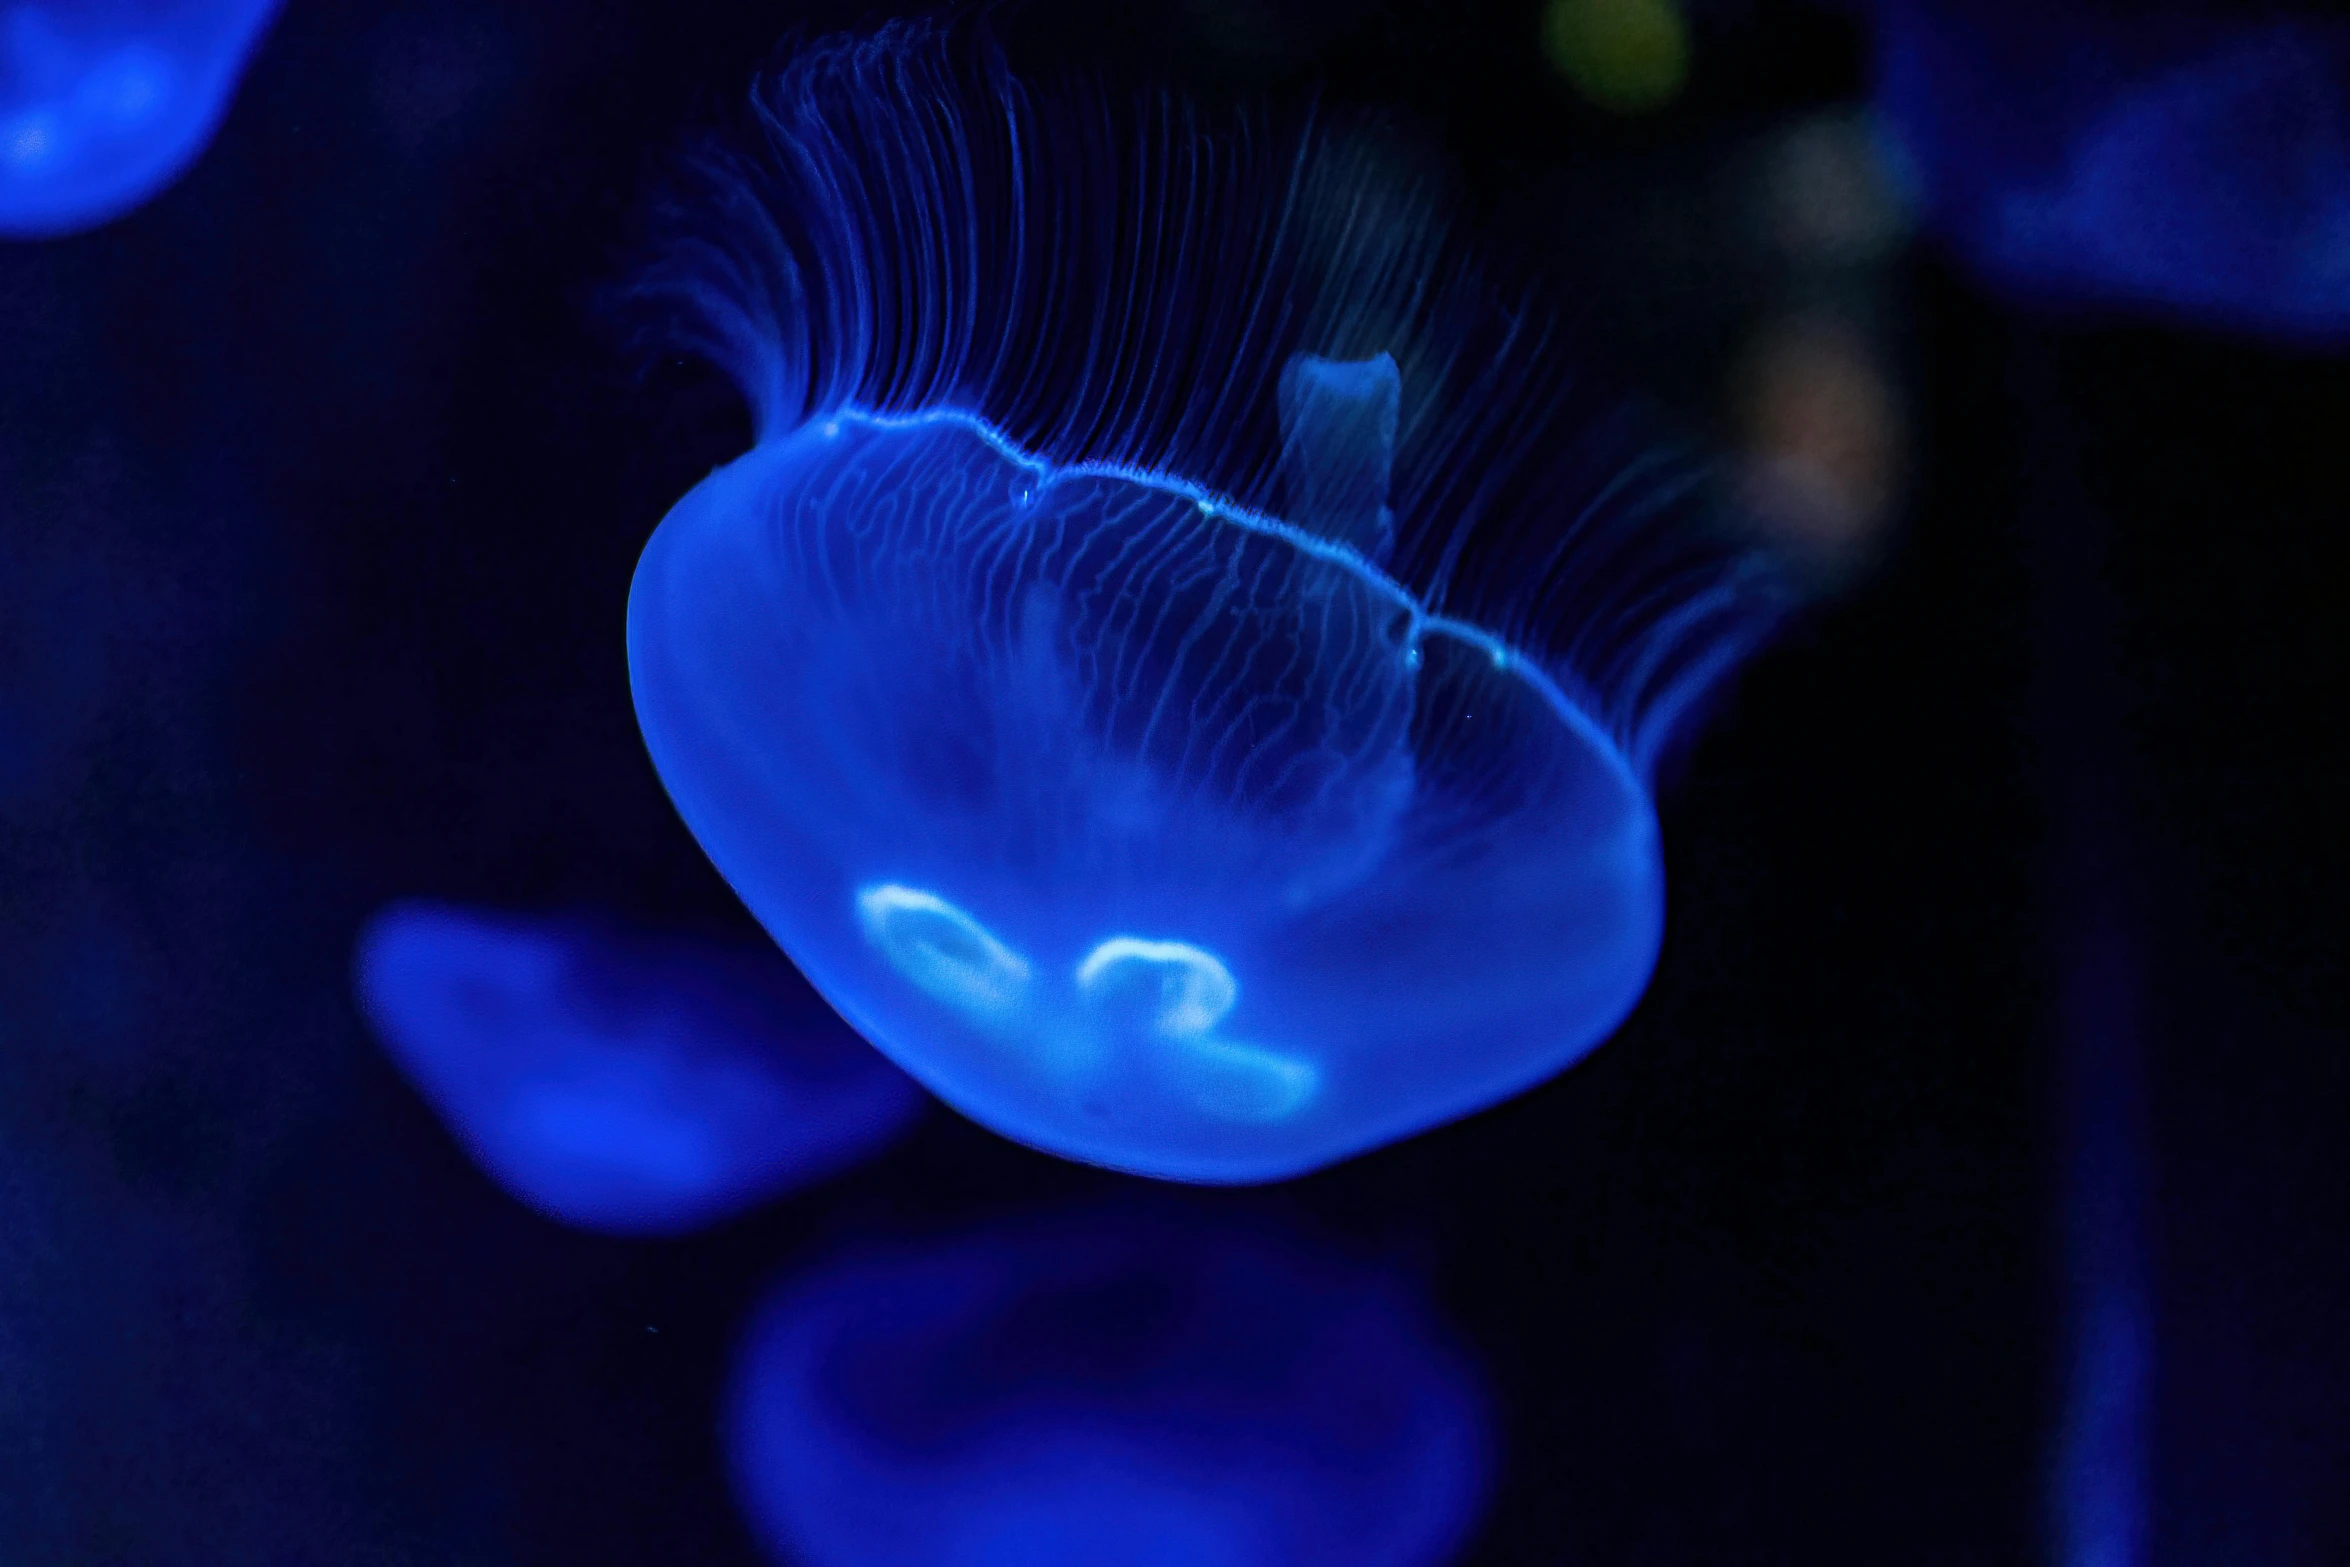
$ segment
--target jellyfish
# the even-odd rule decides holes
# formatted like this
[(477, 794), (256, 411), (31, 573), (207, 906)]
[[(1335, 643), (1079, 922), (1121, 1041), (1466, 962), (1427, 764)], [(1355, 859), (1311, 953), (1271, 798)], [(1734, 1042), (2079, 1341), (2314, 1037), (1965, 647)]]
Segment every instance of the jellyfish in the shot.
[(355, 981), (364, 1012), (395, 1061), (496, 1182), (529, 1206), (566, 1223), (617, 1234), (670, 1234), (709, 1224), (869, 1159), (909, 1128), (921, 1104), (914, 1086), (838, 1022), (774, 954), (631, 936), (607, 921), (535, 919), (409, 901), (390, 906), (369, 922), (358, 943)]
[(1707, 468), (1583, 384), (1540, 303), (1487, 285), (1393, 139), (1325, 119), (1215, 118), (1167, 98), (1126, 115), (1084, 91), (1030, 88), (977, 30), (903, 24), (816, 46), (757, 93), (758, 146), (700, 157), (632, 294), (666, 340), (708, 356), (747, 393), (757, 442), (678, 501), (642, 551), (626, 617), (632, 691), (648, 751), (683, 821), (753, 913), (847, 1021), (949, 1103), (1000, 1133), (1062, 1156), (1176, 1181), (1249, 1183), (1297, 1174), (1485, 1106), (1561, 1070), (1612, 1032), (1647, 984), (1663, 922), (1654, 767), (1777, 611), (1776, 576), (1717, 522)]
[(1331, 1258), (1293, 1237), (1143, 1202), (1036, 1215), (942, 1241), (854, 1253), (785, 1280), (752, 1317), (736, 1356), (724, 1426), (737, 1495), (775, 1560), (810, 1567), (1431, 1567), (1453, 1558), (1480, 1516), (1493, 1450), (1477, 1378), (1408, 1289), (1368, 1268)]
[(277, 0), (0, 0), (0, 236), (35, 237), (73, 233), (105, 223), (142, 203), (178, 176), (199, 155), (221, 120), (247, 59), (277, 8)]
[(2105, 18), (2043, 7), (1953, 6), (1942, 0), (1883, 0), (1879, 38), (1878, 101), (1920, 183), (1926, 211), (1970, 265), (1999, 286), (2048, 301), (2105, 303), (2274, 336), (2334, 340), (2350, 333), (2350, 107), (2343, 82), (2350, 65), (2350, 25), (2313, 19)]

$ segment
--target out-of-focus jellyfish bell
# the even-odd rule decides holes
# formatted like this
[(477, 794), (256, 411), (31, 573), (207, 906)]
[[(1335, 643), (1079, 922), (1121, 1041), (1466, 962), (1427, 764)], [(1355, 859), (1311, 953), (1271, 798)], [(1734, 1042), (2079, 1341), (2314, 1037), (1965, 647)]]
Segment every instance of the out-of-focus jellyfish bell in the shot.
[(2350, 23), (2330, 19), (2266, 20), (1964, 0), (1879, 0), (1878, 102), (1920, 185), (1926, 217), (1994, 284), (2043, 300), (2130, 306), (2265, 334), (2330, 339), (2350, 337)]
[(1409, 1295), (1389, 1279), (1318, 1255), (1283, 1237), (1148, 1207), (1079, 1211), (918, 1248), (856, 1254), (785, 1282), (754, 1316), (737, 1357), (726, 1430), (738, 1494), (774, 1558), (801, 1567), (1430, 1567), (1452, 1559), (1480, 1512), (1491, 1462), (1485, 1415), (1474, 1378)]
[(1613, 1030), (1647, 983), (1663, 920), (1651, 763), (1777, 603), (1767, 572), (1691, 522), (1704, 489), (1574, 384), (1537, 307), (1491, 301), (1418, 194), (1382, 167), (1376, 144), (1326, 129), (1202, 128), (1202, 114), (1163, 103), (1132, 117), (1024, 88), (977, 37), (903, 27), (817, 48), (762, 90), (763, 152), (712, 158), (643, 294), (677, 309), (669, 328), (728, 368), (753, 400), (759, 443), (681, 500), (643, 552), (628, 611), (631, 679), (646, 744), (682, 816), (752, 911), (847, 1019), (954, 1105), (1001, 1132), (1068, 1156), (1174, 1179), (1248, 1182), (1300, 1172), (1485, 1105), (1563, 1068)]
[(921, 1102), (915, 1086), (850, 1032), (774, 954), (630, 937), (602, 924), (493, 915), (425, 903), (398, 903), (374, 917), (359, 940), (355, 977), (363, 1009), (393, 1058), (489, 1173), (520, 1200), (561, 1221), (614, 1233), (674, 1233), (707, 1224), (852, 1165), (885, 1147), (912, 1123)]
[(0, 0), (0, 236), (48, 236), (94, 227), (132, 209), (173, 180), (205, 148), (226, 108), (248, 56), (277, 7), (278, 0)]

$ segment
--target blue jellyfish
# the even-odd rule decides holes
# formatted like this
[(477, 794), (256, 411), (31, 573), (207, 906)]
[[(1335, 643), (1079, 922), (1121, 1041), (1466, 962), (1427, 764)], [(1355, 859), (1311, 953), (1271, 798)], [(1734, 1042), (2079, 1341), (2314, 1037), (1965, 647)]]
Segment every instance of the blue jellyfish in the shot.
[(1971, 264), (1997, 285), (2046, 300), (2110, 303), (2279, 336), (2338, 339), (2350, 333), (2350, 24), (2337, 21), (2101, 16), (2046, 6), (1954, 5), (1948, 0), (1881, 0), (1878, 101), (1922, 187), (1927, 214)]
[(1486, 1105), (1562, 1069), (1611, 1032), (1645, 988), (1664, 918), (1652, 765), (1778, 602), (1770, 574), (1707, 526), (1706, 476), (1577, 385), (1539, 308), (1483, 289), (1385, 139), (1327, 124), (1211, 123), (1202, 111), (1156, 101), (1134, 115), (1024, 87), (979, 33), (908, 24), (816, 47), (760, 92), (761, 150), (707, 157), (636, 297), (739, 381), (754, 407), (757, 445), (684, 496), (644, 548), (627, 613), (632, 690), (649, 752), (686, 823), (750, 909), (850, 1023), (954, 1106), (1033, 1147), (1167, 1179), (1237, 1183), (1298, 1173)]
[(201, 153), (222, 117), (248, 57), (277, 7), (277, 0), (0, 0), (0, 235), (25, 237), (70, 233), (102, 224), (139, 205), (179, 175)]
[(710, 1223), (869, 1158), (911, 1126), (922, 1098), (912, 1084), (841, 1025), (774, 955), (628, 937), (606, 924), (485, 914), (428, 903), (399, 903), (375, 916), (359, 940), (355, 975), (362, 1008), (397, 1063), (493, 1177), (523, 1202), (561, 1221), (618, 1234), (672, 1234)]
[(1390, 1279), (1319, 1255), (1292, 1239), (1169, 1209), (1127, 1205), (1033, 1218), (926, 1247), (863, 1252), (786, 1281), (752, 1318), (737, 1356), (725, 1428), (738, 1496), (776, 1560), (807, 1567), (1431, 1567), (1453, 1558), (1482, 1511), (1492, 1447), (1477, 1381), (1410, 1295)]

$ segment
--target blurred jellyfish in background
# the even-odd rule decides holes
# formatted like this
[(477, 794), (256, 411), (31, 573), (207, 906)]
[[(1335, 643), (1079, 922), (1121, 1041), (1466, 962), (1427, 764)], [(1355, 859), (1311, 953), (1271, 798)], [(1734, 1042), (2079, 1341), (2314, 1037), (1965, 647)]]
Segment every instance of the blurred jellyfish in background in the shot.
[(358, 942), (357, 988), (365, 1014), (397, 1063), (494, 1179), (522, 1201), (563, 1222), (620, 1234), (673, 1234), (709, 1224), (872, 1157), (908, 1129), (920, 1111), (920, 1091), (844, 1026), (773, 953), (633, 937), (610, 925), (484, 913), (426, 903), (400, 903), (374, 917)]
[(1322, 1254), (1278, 1232), (1212, 1220), (1191, 1209), (1128, 1203), (1028, 1219), (930, 1244), (858, 1251), (785, 1281), (753, 1317), (737, 1355), (726, 1425), (737, 1492), (774, 1560), (810, 1567), (1433, 1567), (1453, 1559), (1481, 1514), (1492, 1458), (1486, 1411), (1475, 1377), (1413, 1294), (1394, 1279)]
[(224, 114), (249, 54), (277, 8), (277, 0), (0, 0), (0, 236), (35, 237), (70, 233), (102, 224), (140, 204), (174, 179), (201, 153)]
[(1998, 286), (2042, 300), (2133, 307), (2228, 328), (2296, 338), (2350, 338), (2350, 24), (2334, 19), (2232, 17), (1945, 0), (1879, 0), (1877, 98), (1917, 178), (1928, 217), (1971, 265)]
[(707, 156), (639, 293), (750, 397), (759, 442), (680, 501), (644, 550), (629, 602), (629, 664), (640, 724), (665, 786), (707, 853), (793, 960), (860, 1031), (966, 1114), (1043, 1150), (1168, 1179), (1252, 1182), (1301, 1172), (1489, 1104), (1561, 1070), (1612, 1032), (1646, 986), (1664, 919), (1652, 770), (1779, 609), (1778, 577), (1710, 521), (1711, 486), (1616, 407), (1595, 407), (1538, 304), (1495, 302), (1420, 192), (1346, 128), (1213, 117), (1169, 100), (1128, 112), (1023, 86), (979, 34), (907, 26), (815, 47), (760, 91), (761, 151)]

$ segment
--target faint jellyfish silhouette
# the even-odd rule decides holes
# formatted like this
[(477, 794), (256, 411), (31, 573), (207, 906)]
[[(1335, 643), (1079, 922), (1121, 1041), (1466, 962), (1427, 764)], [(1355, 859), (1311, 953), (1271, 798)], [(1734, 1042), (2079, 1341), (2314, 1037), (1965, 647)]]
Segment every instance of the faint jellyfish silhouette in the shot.
[(1433, 1567), (1454, 1557), (1480, 1516), (1492, 1463), (1488, 1419), (1475, 1376), (1397, 1281), (1320, 1254), (1295, 1239), (1163, 1206), (1126, 1204), (1028, 1219), (925, 1246), (864, 1250), (784, 1281), (752, 1318), (737, 1354), (725, 1425), (737, 1493), (774, 1559), (814, 1567)]
[(1926, 213), (1971, 265), (1997, 286), (2045, 300), (2135, 307), (2253, 332), (2328, 340), (2350, 335), (2350, 27), (2339, 20), (2108, 16), (2044, 6), (1954, 5), (1948, 0), (1880, 0), (1878, 102), (1920, 184)]
[(201, 153), (225, 112), (248, 56), (277, 8), (277, 0), (0, 0), (0, 236), (63, 235), (102, 224), (135, 207), (171, 182)]
[(849, 1031), (774, 954), (628, 936), (604, 923), (534, 919), (414, 902), (392, 905), (369, 922), (358, 943), (355, 983), (364, 1012), (395, 1061), (492, 1177), (523, 1202), (560, 1221), (619, 1234), (675, 1233), (706, 1225), (872, 1157), (912, 1125), (922, 1097), (911, 1083)]
[(1246, 1182), (1296, 1173), (1486, 1105), (1562, 1069), (1613, 1030), (1646, 985), (1663, 919), (1651, 767), (1779, 604), (1771, 575), (1694, 519), (1710, 491), (1575, 385), (1532, 305), (1496, 306), (1375, 140), (1245, 121), (1220, 133), (1171, 103), (1133, 117), (1028, 90), (978, 34), (905, 25), (816, 48), (759, 93), (764, 153), (709, 156), (635, 297), (670, 311), (660, 328), (726, 367), (753, 401), (759, 443), (680, 501), (644, 550), (629, 603), (630, 675), (646, 744), (683, 818), (746, 903), (845, 1018), (948, 1101), (994, 1129), (1059, 1154), (1178, 1180)]

